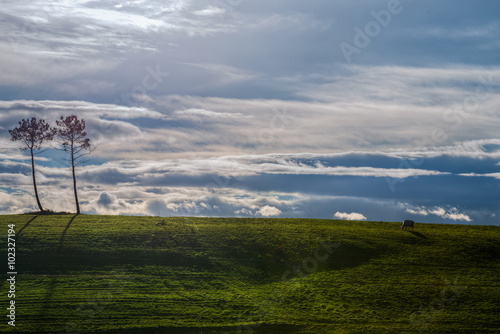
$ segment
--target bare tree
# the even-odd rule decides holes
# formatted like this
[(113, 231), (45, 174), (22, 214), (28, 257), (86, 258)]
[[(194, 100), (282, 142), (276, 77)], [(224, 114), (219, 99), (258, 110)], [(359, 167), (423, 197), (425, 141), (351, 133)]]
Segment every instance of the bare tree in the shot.
[(19, 122), (19, 126), (9, 130), (9, 133), (12, 141), (22, 141), (25, 145), (19, 148), (22, 151), (29, 150), (31, 155), (32, 175), (35, 194), (37, 205), (42, 213), (44, 210), (40, 201), (37, 188), (36, 179), (34, 156), (43, 152), (42, 148), (42, 144), (53, 139), (54, 133), (49, 124), (48, 124), (42, 119), (39, 120), (34, 117), (30, 119), (23, 119)]
[(84, 119), (80, 120), (74, 115), (65, 117), (61, 116), (59, 120), (56, 121), (57, 126), (56, 131), (57, 137), (60, 139), (63, 150), (70, 156), (65, 160), (69, 163), (72, 172), (74, 192), (77, 214), (80, 214), (80, 209), (76, 183), (75, 168), (89, 160), (82, 159), (83, 157), (90, 154), (95, 148), (92, 146), (85, 130), (86, 125)]

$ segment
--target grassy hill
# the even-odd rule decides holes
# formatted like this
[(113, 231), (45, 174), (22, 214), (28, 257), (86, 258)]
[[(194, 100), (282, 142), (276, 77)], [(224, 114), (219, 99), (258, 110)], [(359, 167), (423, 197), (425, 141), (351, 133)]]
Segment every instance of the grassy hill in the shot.
[[(8, 224), (15, 224), (17, 268), (16, 295), (16, 331), (27, 333), (316, 333), (500, 333), (500, 281), (500, 227), (417, 224), (414, 232), (400, 230), (399, 223), (295, 219), (166, 218), (148, 217), (66, 215), (54, 216), (0, 215), (0, 224), (6, 237)], [(8, 281), (2, 279), (4, 319), (0, 332), (14, 331), (6, 322)], [(7, 268), (7, 245), (5, 236), (2, 240), (2, 268)]]

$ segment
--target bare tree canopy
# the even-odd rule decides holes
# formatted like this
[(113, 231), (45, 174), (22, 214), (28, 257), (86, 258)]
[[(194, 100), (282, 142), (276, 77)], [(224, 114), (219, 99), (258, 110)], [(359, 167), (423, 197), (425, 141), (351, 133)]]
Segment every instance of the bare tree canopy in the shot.
[(42, 119), (39, 120), (34, 117), (30, 119), (23, 119), (19, 122), (19, 126), (9, 130), (9, 133), (12, 141), (20, 141), (24, 143), (24, 146), (20, 147), (21, 151), (29, 150), (30, 151), (32, 167), (32, 176), (36, 200), (40, 211), (44, 211), (39, 198), (36, 181), (34, 155), (41, 153), (44, 142), (52, 140), (54, 136), (54, 130)]
[(93, 148), (85, 130), (86, 126), (85, 120), (79, 120), (77, 116), (73, 115), (65, 117), (61, 116), (59, 120), (56, 121), (57, 126), (56, 133), (60, 141), (64, 151), (68, 153), (68, 157), (67, 161), (70, 165), (72, 172), (74, 192), (77, 214), (80, 214), (80, 210), (76, 182), (75, 167), (88, 161), (83, 159), (83, 157), (90, 154), (95, 148)]

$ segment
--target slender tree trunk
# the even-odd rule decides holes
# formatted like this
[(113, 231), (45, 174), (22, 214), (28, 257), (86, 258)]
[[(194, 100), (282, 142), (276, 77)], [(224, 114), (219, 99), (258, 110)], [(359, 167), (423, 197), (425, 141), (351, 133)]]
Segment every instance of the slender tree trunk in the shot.
[(80, 214), (80, 208), (78, 198), (76, 182), (75, 169), (75, 163), (74, 158), (73, 145), (71, 148), (71, 154), (72, 172), (73, 181), (74, 191), (75, 200), (76, 204), (77, 214)]
[(44, 211), (41, 204), (38, 193), (37, 188), (35, 172), (34, 155), (33, 148), (30, 149), (31, 154), (32, 170), (32, 175), (34, 188), (37, 204), (41, 212), (43, 212)]

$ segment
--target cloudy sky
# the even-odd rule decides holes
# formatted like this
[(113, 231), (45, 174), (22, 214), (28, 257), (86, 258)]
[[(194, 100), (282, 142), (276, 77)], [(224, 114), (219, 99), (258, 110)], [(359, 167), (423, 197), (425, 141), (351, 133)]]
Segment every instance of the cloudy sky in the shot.
[[(37, 210), (33, 194), (29, 157), (18, 150), (19, 143), (11, 142), (8, 131), (21, 119), (35, 116), (53, 123), (62, 115), (75, 115), (86, 120), (90, 139), (97, 147), (88, 163), (77, 170), (82, 209), (84, 213), (177, 216), (290, 217), (399, 221), (405, 219), (431, 223), (500, 224), (500, 4), (493, 0), (418, 0), (314, 0), (180, 0), (92, 1), (5, 0), (0, 10), (0, 214)], [(74, 210), (70, 173), (60, 152), (51, 148), (37, 157), (39, 189), (44, 207), (54, 210)]]

